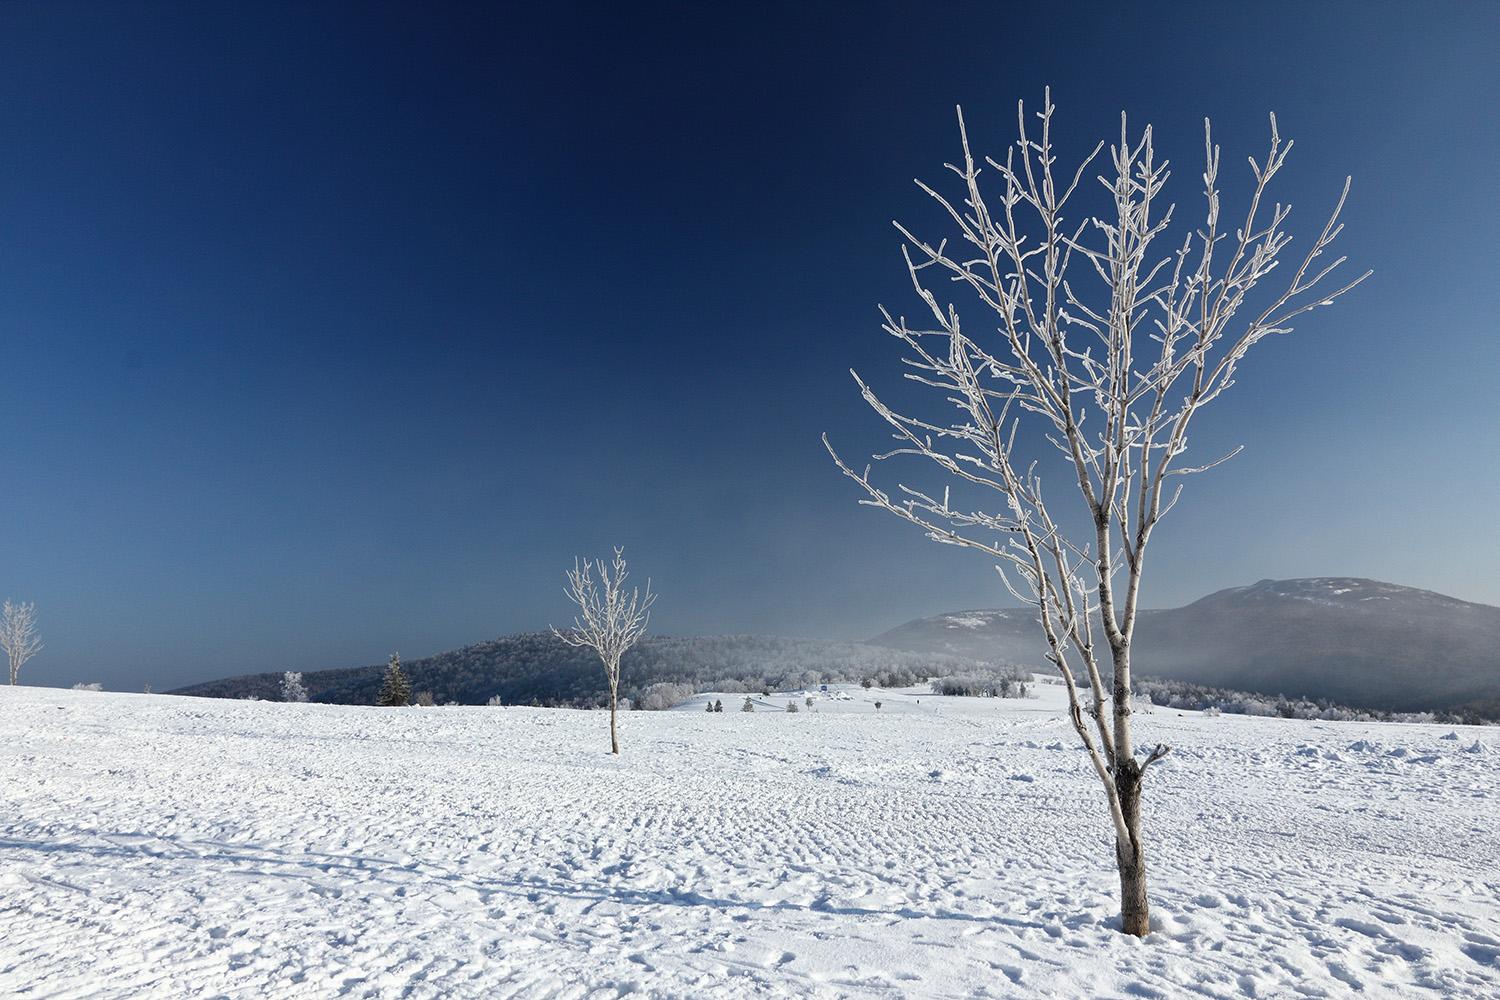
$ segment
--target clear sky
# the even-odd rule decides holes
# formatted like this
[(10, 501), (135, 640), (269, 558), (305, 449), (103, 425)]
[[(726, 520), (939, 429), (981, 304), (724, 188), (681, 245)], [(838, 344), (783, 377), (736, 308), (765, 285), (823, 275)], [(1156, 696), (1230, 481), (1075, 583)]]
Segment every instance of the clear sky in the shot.
[(1121, 109), (1157, 126), (1157, 148), (1180, 164), (1178, 200), (1192, 204), (1203, 116), (1213, 116), (1228, 176), (1265, 145), (1267, 110), (1297, 142), (1280, 191), (1303, 235), (1353, 173), (1343, 250), (1377, 275), (1342, 303), (1256, 351), (1232, 392), (1198, 419), (1202, 453), (1243, 442), (1241, 457), (1192, 483), (1158, 538), (1147, 603), (1168, 606), (1263, 577), (1358, 574), (1500, 604), (1497, 437), (1500, 45), (1500, 7), (1492, 4), (706, 4), (494, 5), (30, 2), (0, 4), (0, 594), (36, 602), (47, 648), (23, 674), (32, 683), (164, 687), (231, 673), (373, 664), (393, 648), (413, 657), (567, 618), (561, 573), (573, 556), (620, 543), (660, 590), (658, 630), (866, 637), (920, 614), (1007, 602), (981, 556), (931, 544), (887, 515), (859, 507), (818, 443), (824, 429), (852, 456), (880, 447), (884, 437), (846, 375), (851, 366), (886, 384), (897, 377), (895, 343), (878, 331), (877, 302), (912, 308), (891, 218), (937, 225), (912, 177), (935, 179), (957, 148), (951, 108), (962, 101), (978, 145), (994, 152), (1010, 140), (1015, 101), (1052, 85), (1065, 157), (1112, 133)]

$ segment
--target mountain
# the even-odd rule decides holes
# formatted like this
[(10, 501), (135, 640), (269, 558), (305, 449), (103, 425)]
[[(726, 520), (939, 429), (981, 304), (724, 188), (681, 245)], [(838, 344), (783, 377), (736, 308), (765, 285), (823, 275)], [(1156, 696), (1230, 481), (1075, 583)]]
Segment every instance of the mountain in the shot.
[[(1140, 612), (1132, 664), (1137, 674), (1265, 693), (1329, 700), (1361, 708), (1406, 711), (1469, 709), (1491, 717), (1500, 716), (1500, 608), (1467, 602), (1428, 591), (1359, 578), (1271, 580), (1219, 591), (1181, 608)], [(895, 648), (1047, 667), (1041, 657), (1044, 641), (1038, 624), (1025, 609), (954, 612), (909, 622), (871, 641)]]
[[(805, 687), (840, 681), (857, 682), (869, 677), (884, 686), (905, 686), (936, 675), (1019, 676), (1015, 670), (995, 667), (965, 657), (883, 648), (869, 644), (761, 636), (648, 637), (625, 655), (621, 667), (621, 695), (653, 707), (665, 707), (700, 690), (751, 691)], [(589, 706), (606, 703), (606, 686), (601, 666), (592, 652), (567, 646), (549, 632), (508, 636), (402, 664), (415, 692), (430, 692), (438, 703), (483, 704), (496, 695), (506, 704), (537, 704), (547, 706)], [(324, 703), (374, 704), (385, 665), (306, 672), (302, 680), (311, 700)], [(204, 697), (280, 699), (281, 673), (265, 673), (218, 679), (169, 692)]]

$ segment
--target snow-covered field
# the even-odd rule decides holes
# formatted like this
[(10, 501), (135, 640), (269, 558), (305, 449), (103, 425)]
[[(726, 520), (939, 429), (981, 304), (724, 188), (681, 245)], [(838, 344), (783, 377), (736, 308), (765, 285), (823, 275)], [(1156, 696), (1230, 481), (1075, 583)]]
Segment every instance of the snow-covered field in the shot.
[(1147, 788), (1156, 933), (1142, 942), (1112, 931), (1116, 884), (1099, 790), (1061, 714), (1057, 689), (1022, 703), (861, 690), (792, 715), (779, 695), (742, 714), (742, 696), (725, 695), (722, 715), (695, 706), (622, 716), (623, 758), (609, 757), (605, 714), (556, 710), (465, 708), (403, 710), (233, 702), (21, 688), (0, 690), (0, 995), (26, 997), (467, 997), (1050, 996), (1065, 997), (1500, 996), (1500, 744), (1494, 730), (1198, 716), (1160, 709), (1142, 719), (1141, 738), (1176, 745)]

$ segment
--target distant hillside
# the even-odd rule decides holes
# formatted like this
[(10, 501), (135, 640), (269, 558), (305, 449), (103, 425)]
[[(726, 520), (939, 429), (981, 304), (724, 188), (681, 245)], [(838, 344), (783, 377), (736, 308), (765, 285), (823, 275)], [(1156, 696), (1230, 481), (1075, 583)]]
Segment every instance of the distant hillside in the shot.
[[(1258, 583), (1217, 592), (1181, 608), (1140, 613), (1133, 664), (1136, 673), (1262, 693), (1326, 699), (1358, 707), (1406, 711), (1471, 709), (1490, 717), (1500, 716), (1500, 608), (1466, 602), (1427, 591), (1358, 578), (1312, 578)], [(1045, 639), (1027, 610), (1011, 609), (952, 613), (911, 621), (871, 641), (900, 649), (1008, 661), (1047, 669), (1041, 657)]]
[[(705, 637), (650, 637), (626, 654), (622, 664), (621, 695), (658, 707), (698, 690), (753, 691), (872, 679), (885, 686), (913, 684), (931, 676), (993, 674), (997, 670), (964, 657), (884, 648), (875, 645), (760, 636), (713, 636)], [(547, 706), (591, 706), (605, 703), (607, 690), (600, 664), (591, 652), (566, 646), (548, 632), (505, 637), (403, 664), (416, 692), (430, 691), (438, 703), (484, 704), (497, 694), (505, 704), (537, 704)], [(384, 664), (304, 673), (304, 684), (313, 702), (373, 704), (379, 690)], [(229, 677), (182, 688), (171, 693), (209, 697), (280, 699), (280, 672)]]

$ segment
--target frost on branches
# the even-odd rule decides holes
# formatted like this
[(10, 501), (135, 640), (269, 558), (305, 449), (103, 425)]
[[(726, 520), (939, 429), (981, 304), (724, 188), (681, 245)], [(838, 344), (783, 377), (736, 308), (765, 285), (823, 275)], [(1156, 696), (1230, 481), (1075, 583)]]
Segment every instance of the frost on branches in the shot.
[(291, 702), (300, 703), (308, 701), (308, 696), (302, 681), (302, 673), (288, 671), (283, 674), (281, 689), (283, 702)]
[[(1122, 930), (1137, 937), (1150, 931), (1140, 801), (1145, 772), (1168, 751), (1164, 745), (1138, 754), (1132, 729), (1130, 654), (1147, 547), (1158, 521), (1177, 503), (1183, 477), (1212, 468), (1239, 450), (1192, 466), (1183, 461), (1192, 417), (1232, 385), (1245, 353), (1266, 337), (1290, 332), (1293, 319), (1331, 302), (1369, 274), (1341, 284), (1327, 281), (1345, 258), (1325, 262), (1349, 188), (1347, 177), (1331, 214), (1305, 251), (1287, 263), (1289, 205), (1268, 202), (1267, 189), (1291, 151), (1272, 115), (1269, 149), (1261, 159), (1249, 158), (1253, 187), (1243, 218), (1221, 218), (1218, 151), (1205, 121), (1202, 223), (1167, 243), (1174, 210), (1162, 197), (1170, 170), (1155, 154), (1151, 127), (1132, 138), (1125, 118), (1098, 179), (1106, 193), (1099, 210), (1073, 216), (1067, 208), (1105, 147), (1101, 141), (1075, 170), (1059, 174), (1052, 140), (1050, 92), (1033, 124), (1018, 104), (1019, 137), (1002, 158), (975, 160), (960, 109), (961, 165), (948, 165), (960, 192), (954, 198), (920, 182), (958, 236), (929, 242), (898, 223), (909, 278), (930, 320), (914, 325), (882, 308), (885, 331), (905, 345), (905, 379), (937, 391), (939, 408), (927, 416), (898, 412), (854, 372), (862, 397), (892, 429), (896, 447), (874, 458), (914, 457), (935, 466), (944, 485), (938, 492), (897, 483), (893, 493), (843, 461), (824, 437), (835, 463), (867, 494), (862, 503), (886, 510), (922, 528), (934, 541), (977, 549), (994, 558), (1009, 592), (1035, 610), (1069, 697), (1069, 715), (1103, 788), (1112, 823), (1122, 899)], [(956, 287), (966, 293), (985, 319), (964, 329), (957, 306), (939, 299), (934, 288)], [(1061, 491), (1043, 496), (1044, 467), (1054, 468)]]
[(12, 686), (17, 684), (21, 667), (31, 658), (43, 649), (43, 644), (36, 628), (35, 604), (27, 602), (19, 604), (6, 600), (0, 610), (0, 647), (7, 653), (9, 664), (9, 681)]
[(568, 645), (593, 649), (599, 655), (609, 685), (611, 752), (618, 755), (617, 719), (620, 664), (622, 655), (645, 634), (651, 608), (656, 599), (648, 580), (644, 594), (634, 587), (627, 593), (625, 587), (628, 571), (622, 548), (616, 546), (611, 567), (601, 561), (576, 560), (574, 569), (568, 572), (566, 594), (579, 609), (573, 625), (565, 630), (552, 629), (553, 633)]

